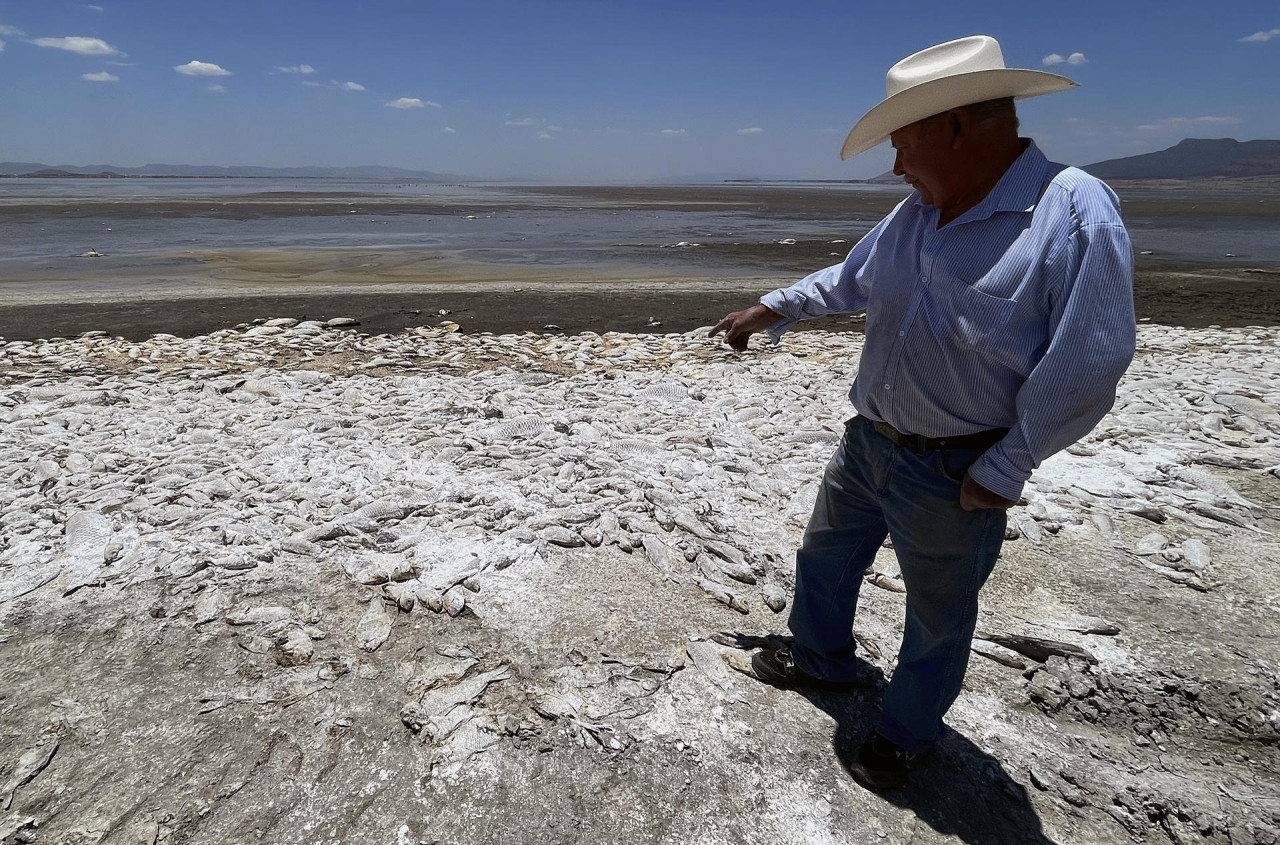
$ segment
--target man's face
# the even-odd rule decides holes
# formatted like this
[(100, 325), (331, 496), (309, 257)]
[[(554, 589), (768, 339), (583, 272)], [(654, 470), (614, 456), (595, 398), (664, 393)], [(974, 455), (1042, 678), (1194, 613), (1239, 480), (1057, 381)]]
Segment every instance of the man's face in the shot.
[(896, 154), (893, 171), (919, 192), (923, 204), (943, 209), (952, 199), (953, 190), (950, 177), (954, 170), (954, 150), (950, 147), (955, 135), (947, 114), (943, 114), (924, 119), (893, 132), (889, 137)]

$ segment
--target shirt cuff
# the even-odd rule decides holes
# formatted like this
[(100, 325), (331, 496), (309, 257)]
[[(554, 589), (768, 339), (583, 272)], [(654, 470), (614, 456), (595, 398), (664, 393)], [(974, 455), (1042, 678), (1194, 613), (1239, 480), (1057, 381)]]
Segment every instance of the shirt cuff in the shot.
[(984, 453), (968, 470), (968, 474), (977, 482), (988, 490), (1002, 497), (1015, 502), (1019, 500), (1030, 473), (1025, 473), (999, 457), (993, 448)]
[(761, 297), (759, 303), (774, 312), (783, 315), (782, 319), (769, 326), (765, 332), (776, 345), (782, 336), (791, 326), (800, 321), (787, 315), (788, 305), (785, 295), (785, 289), (779, 289)]

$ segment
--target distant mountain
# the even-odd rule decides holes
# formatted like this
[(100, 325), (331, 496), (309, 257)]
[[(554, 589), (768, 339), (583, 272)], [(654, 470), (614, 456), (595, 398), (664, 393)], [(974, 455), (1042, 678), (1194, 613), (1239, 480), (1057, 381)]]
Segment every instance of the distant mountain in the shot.
[(1228, 139), (1186, 139), (1172, 147), (1158, 152), (1104, 161), (1084, 166), (1081, 168), (1100, 179), (1175, 179), (1179, 178), (1280, 176), (1280, 140), (1257, 140), (1244, 142)]
[(134, 168), (105, 165), (73, 166), (23, 162), (0, 162), (0, 176), (59, 177), (99, 177), (103, 176), (229, 178), (261, 177), (266, 178), (341, 178), (364, 179), (408, 179), (432, 181), (451, 181), (464, 179), (457, 175), (380, 166), (336, 167), (302, 167), (280, 168), (245, 166), (234, 167), (152, 164)]

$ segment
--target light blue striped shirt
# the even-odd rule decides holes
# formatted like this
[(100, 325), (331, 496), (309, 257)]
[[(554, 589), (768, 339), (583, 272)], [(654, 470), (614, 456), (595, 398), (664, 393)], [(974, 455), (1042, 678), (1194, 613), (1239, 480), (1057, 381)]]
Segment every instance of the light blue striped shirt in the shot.
[(1135, 346), (1132, 247), (1120, 217), (1118, 198), (1105, 184), (1080, 170), (1051, 162), (1031, 143), (980, 203), (938, 230), (939, 209), (924, 206), (914, 191), (856, 245), (844, 261), (760, 298), (762, 304), (785, 317), (768, 330), (775, 341), (798, 320), (866, 310), (865, 345), (850, 397), (858, 413), (904, 432), (931, 437), (957, 436), (994, 428), (1010, 428), (1008, 435), (979, 458), (969, 471), (976, 481), (1001, 496), (1017, 500), (1028, 477), (1043, 460), (1087, 434), (1114, 404), (1116, 386), (1132, 358)]

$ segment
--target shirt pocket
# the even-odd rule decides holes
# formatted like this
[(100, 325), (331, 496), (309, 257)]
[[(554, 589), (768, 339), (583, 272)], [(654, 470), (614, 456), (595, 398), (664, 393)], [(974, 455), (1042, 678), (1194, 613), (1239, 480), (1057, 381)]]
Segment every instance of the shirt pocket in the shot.
[(1011, 319), (1017, 306), (1017, 302), (980, 291), (962, 281), (943, 276), (932, 279), (926, 298), (926, 317), (938, 338), (948, 338), (963, 348), (983, 349), (989, 346)]

